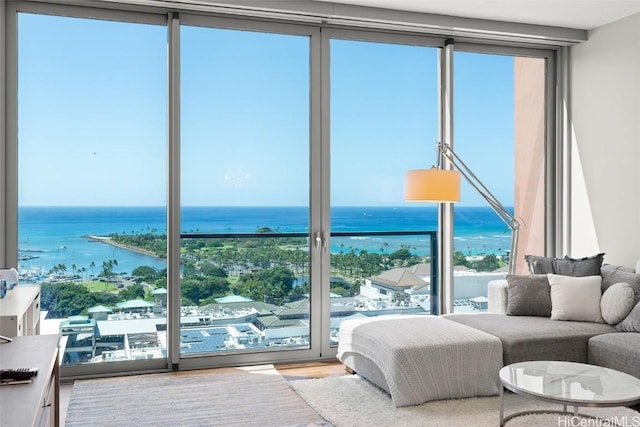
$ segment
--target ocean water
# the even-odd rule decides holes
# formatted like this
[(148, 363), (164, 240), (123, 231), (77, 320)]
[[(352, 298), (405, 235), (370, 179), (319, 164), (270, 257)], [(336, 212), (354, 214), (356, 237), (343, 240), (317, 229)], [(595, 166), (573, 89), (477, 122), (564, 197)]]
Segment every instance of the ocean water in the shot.
[[(166, 261), (87, 239), (87, 235), (129, 234), (151, 232), (166, 233), (166, 210), (162, 207), (20, 207), (19, 212), (18, 246), (20, 256), (32, 256), (34, 259), (18, 261), (21, 268), (48, 271), (55, 265), (64, 264), (71, 273), (73, 264), (78, 269), (84, 267), (88, 274), (99, 274), (103, 261), (116, 260), (118, 264), (114, 271), (128, 273), (142, 264), (164, 269)], [(181, 231), (207, 233), (252, 233), (262, 226), (281, 232), (308, 232), (308, 209), (304, 207), (184, 207), (181, 212)], [(335, 207), (331, 209), (332, 232), (413, 231), (433, 231), (437, 229), (436, 206), (416, 206), (412, 207)], [(509, 248), (511, 232), (490, 208), (478, 207), (455, 207), (455, 249), (469, 255), (492, 253), (500, 254)], [(428, 253), (429, 238), (425, 236), (397, 236), (332, 238), (331, 253), (366, 250), (370, 252), (393, 252), (404, 245), (419, 253)]]

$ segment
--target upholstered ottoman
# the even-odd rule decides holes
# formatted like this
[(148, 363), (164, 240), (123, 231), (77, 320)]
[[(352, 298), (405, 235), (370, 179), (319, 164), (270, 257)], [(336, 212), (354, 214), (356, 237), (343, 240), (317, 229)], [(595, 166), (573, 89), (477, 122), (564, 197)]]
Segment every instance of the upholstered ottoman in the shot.
[(415, 405), (434, 400), (497, 395), (500, 390), (498, 373), (502, 365), (502, 345), (498, 338), (478, 330), (440, 317), (415, 315), (411, 316), (381, 316), (372, 318), (347, 320), (342, 323), (339, 332), (338, 359), (358, 374), (390, 393), (392, 400), (396, 407)]

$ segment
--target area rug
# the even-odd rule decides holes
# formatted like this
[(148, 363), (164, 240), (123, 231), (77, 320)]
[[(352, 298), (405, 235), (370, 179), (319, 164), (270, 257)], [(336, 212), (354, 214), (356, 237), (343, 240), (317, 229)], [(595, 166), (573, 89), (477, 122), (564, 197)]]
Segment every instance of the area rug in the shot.
[[(472, 398), (430, 402), (417, 406), (396, 408), (387, 393), (356, 375), (293, 381), (288, 383), (313, 408), (323, 417), (337, 427), (401, 427), (423, 426), (428, 427), (476, 426), (499, 427), (499, 414), (500, 404), (499, 397)], [(580, 408), (580, 413), (598, 416), (608, 421), (590, 419), (579, 417), (567, 417), (556, 414), (532, 414), (511, 418), (504, 427), (558, 427), (581, 426), (609, 426), (616, 425), (629, 426), (640, 425), (640, 413), (625, 407), (615, 408)], [(505, 397), (505, 415), (526, 410), (561, 410), (563, 406), (545, 403), (534, 399), (507, 393)]]
[(65, 425), (69, 427), (137, 426), (241, 426), (245, 427), (284, 426), (330, 426), (293, 391), (271, 364), (256, 367), (220, 369), (130, 376), (113, 378), (81, 380), (75, 382), (70, 398)]

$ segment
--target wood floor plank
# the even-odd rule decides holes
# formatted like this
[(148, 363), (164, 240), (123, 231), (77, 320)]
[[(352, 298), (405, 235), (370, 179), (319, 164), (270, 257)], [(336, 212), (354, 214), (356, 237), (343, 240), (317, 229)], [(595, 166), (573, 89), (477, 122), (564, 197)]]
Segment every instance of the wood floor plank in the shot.
[(287, 364), (275, 365), (276, 370), (288, 381), (294, 380), (318, 378), (335, 377), (349, 375), (343, 364), (338, 361), (332, 361), (330, 362), (317, 362), (294, 364)]

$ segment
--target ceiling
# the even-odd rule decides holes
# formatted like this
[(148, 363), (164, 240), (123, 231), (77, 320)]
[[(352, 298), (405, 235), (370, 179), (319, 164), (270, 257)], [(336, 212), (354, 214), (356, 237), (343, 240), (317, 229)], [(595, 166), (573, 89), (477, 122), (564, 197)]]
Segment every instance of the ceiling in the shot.
[(315, 0), (326, 2), (427, 13), (493, 20), (553, 26), (589, 30), (640, 12), (640, 0), (540, 0), (536, 1), (526, 0), (336, 0)]

